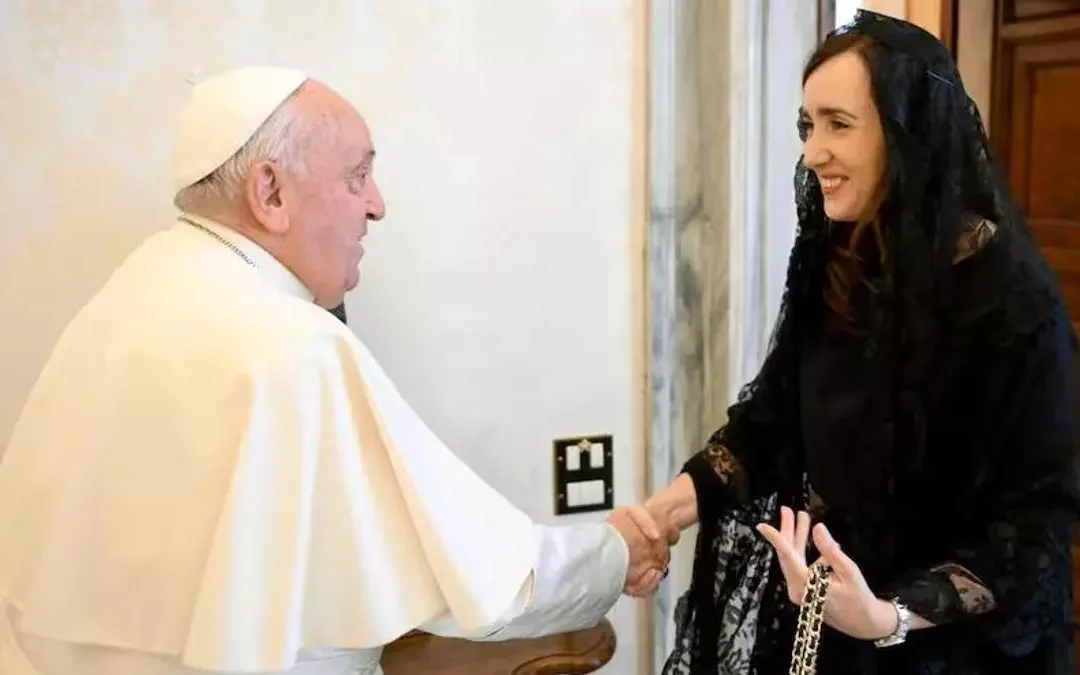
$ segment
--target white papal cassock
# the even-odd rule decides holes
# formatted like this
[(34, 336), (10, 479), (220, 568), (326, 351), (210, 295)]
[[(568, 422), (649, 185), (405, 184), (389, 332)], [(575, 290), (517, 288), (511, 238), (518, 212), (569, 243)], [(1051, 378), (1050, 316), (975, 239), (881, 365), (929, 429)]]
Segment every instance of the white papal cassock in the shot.
[(603, 523), (553, 529), (535, 524), (466, 467), (417, 417), (358, 338), (332, 315), (314, 304), (306, 288), (268, 253), (231, 230), (194, 217), (146, 240), (66, 328), (31, 395), (0, 465), (0, 675), (190, 675), (197, 672), (378, 673), (379, 648), (413, 628), (485, 640), (532, 636), (592, 626), (615, 604), (625, 580), (629, 554), (618, 532)]

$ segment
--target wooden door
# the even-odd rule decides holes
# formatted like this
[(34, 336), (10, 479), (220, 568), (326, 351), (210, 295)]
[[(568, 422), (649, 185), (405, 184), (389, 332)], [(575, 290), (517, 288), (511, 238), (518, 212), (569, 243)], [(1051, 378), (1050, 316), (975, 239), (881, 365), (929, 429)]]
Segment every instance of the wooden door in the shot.
[(1026, 215), (1051, 264), (1061, 279), (1075, 325), (1080, 328), (1080, 0), (1003, 0), (998, 3), (993, 96), (992, 135), (995, 148), (1006, 169), (1015, 199)]
[[(1014, 196), (1024, 212), (1053, 269), (1060, 278), (1075, 328), (1080, 329), (1080, 0), (1001, 0), (997, 2), (991, 135), (996, 151), (1005, 167)], [(1080, 539), (1073, 546), (1074, 587), (1080, 591)], [(1075, 593), (1074, 616), (1080, 620), (1080, 592)]]

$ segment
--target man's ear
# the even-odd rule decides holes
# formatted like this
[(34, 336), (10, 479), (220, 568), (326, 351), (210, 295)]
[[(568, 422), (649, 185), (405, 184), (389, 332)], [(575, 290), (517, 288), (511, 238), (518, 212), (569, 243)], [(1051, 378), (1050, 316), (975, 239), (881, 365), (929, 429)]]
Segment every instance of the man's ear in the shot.
[(259, 162), (252, 165), (245, 182), (245, 199), (254, 219), (266, 230), (273, 234), (282, 235), (289, 230), (289, 220), (284, 198), (281, 171), (270, 162)]

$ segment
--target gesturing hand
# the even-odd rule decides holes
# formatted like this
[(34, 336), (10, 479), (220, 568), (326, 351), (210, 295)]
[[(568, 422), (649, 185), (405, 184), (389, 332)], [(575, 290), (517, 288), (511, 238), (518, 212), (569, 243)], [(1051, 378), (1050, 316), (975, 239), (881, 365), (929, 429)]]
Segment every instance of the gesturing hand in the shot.
[(670, 559), (670, 546), (679, 540), (679, 530), (667, 522), (660, 522), (643, 506), (619, 507), (606, 519), (621, 535), (629, 548), (630, 558), (624, 590), (625, 594), (640, 597), (652, 594), (665, 576)]
[[(819, 524), (813, 527), (813, 542), (823, 559), (832, 569), (825, 609), (825, 623), (854, 638), (868, 640), (881, 638), (893, 632), (897, 618), (892, 605), (876, 597), (870, 589), (857, 565), (844, 553), (823, 524)], [(806, 550), (811, 528), (810, 515), (800, 511), (797, 520), (790, 508), (782, 506), (780, 531), (765, 523), (757, 525), (757, 529), (776, 550), (790, 600), (798, 606), (802, 603), (808, 573)]]

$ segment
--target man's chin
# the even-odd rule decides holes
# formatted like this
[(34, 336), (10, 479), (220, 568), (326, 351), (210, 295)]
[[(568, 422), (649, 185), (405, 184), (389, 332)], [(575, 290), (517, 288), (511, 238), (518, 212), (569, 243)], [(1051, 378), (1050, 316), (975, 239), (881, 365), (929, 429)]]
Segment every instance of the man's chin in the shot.
[(315, 304), (325, 309), (332, 309), (344, 303), (346, 293), (352, 288), (350, 287), (343, 291), (335, 293), (328, 293), (324, 295), (315, 297), (314, 300)]
[(355, 289), (358, 285), (361, 274), (358, 264), (357, 268), (353, 268), (352, 273), (346, 278), (345, 289), (346, 293)]

